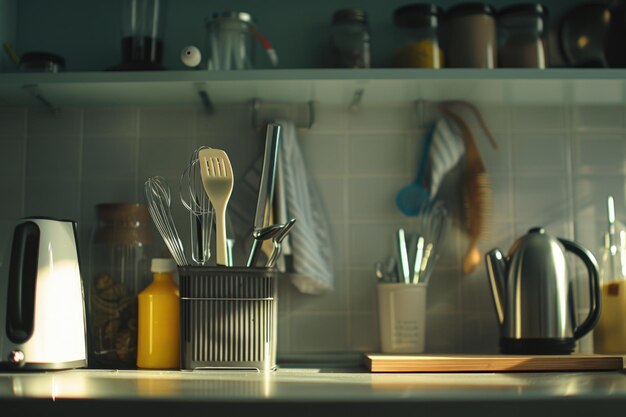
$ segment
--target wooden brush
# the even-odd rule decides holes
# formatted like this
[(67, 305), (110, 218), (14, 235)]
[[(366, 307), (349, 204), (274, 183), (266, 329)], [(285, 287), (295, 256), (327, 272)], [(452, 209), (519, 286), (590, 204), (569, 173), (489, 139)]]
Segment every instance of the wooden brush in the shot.
[[(469, 245), (463, 259), (463, 270), (466, 275), (473, 272), (481, 262), (481, 255), (478, 245), (479, 238), (486, 232), (487, 224), (486, 220), (491, 212), (492, 193), (489, 178), (469, 126), (460, 116), (451, 110), (445, 104), (440, 106), (440, 111), (454, 122), (460, 129), (465, 142), (466, 152), (463, 170), (463, 184), (462, 188), (466, 230), (469, 240)], [(482, 123), (483, 128), (487, 129)], [(491, 140), (493, 139), (489, 133)]]

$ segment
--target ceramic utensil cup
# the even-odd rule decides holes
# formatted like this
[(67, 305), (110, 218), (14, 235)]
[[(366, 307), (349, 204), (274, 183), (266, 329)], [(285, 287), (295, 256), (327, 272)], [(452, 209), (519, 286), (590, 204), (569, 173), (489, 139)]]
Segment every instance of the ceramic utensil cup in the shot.
[(425, 351), (425, 345), (426, 306), (427, 284), (382, 283), (378, 285), (379, 323), (381, 349), (383, 353), (420, 353)]

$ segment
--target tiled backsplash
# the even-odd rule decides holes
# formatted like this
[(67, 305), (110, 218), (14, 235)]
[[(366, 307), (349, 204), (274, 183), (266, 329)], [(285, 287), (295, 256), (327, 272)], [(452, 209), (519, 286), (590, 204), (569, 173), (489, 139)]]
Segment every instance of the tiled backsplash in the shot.
[[(164, 175), (174, 187), (191, 151), (200, 144), (227, 149), (237, 175), (242, 175), (262, 150), (262, 133), (250, 128), (250, 108), (244, 104), (219, 107), (213, 117), (196, 108), (166, 107), (67, 108), (55, 116), (39, 108), (0, 107), (0, 191), (4, 199), (0, 209), (0, 245), (5, 248), (13, 221), (20, 216), (39, 215), (77, 219), (82, 247), (86, 249), (94, 219), (94, 205), (100, 202), (143, 201), (143, 182), (149, 175)], [(288, 282), (281, 283), (279, 323), (279, 355), (371, 351), (378, 349), (376, 285), (372, 263), (389, 256), (393, 231), (399, 226), (415, 227), (415, 220), (402, 216), (395, 206), (395, 193), (414, 178), (424, 130), (437, 115), (431, 106), (423, 105), (364, 107), (355, 112), (342, 107), (317, 106), (317, 123), (312, 130), (301, 132), (299, 138), (311, 174), (319, 186), (331, 222), (337, 255), (335, 292), (319, 296), (299, 294)], [(534, 225), (543, 225), (553, 234), (579, 241), (597, 254), (605, 222), (605, 202), (607, 193), (615, 195), (618, 219), (626, 220), (626, 108), (622, 106), (481, 106), (481, 110), (499, 145), (498, 151), (490, 148), (484, 136), (477, 134), (477, 141), (492, 182), (494, 195), (489, 234), (479, 243), (483, 252), (497, 246), (506, 251), (515, 238)], [(432, 352), (497, 352), (498, 329), (483, 265), (469, 277), (461, 274), (461, 261), (467, 242), (454, 221), (428, 292), (427, 351)], [(182, 230), (186, 224), (183, 208), (177, 206), (175, 213)]]

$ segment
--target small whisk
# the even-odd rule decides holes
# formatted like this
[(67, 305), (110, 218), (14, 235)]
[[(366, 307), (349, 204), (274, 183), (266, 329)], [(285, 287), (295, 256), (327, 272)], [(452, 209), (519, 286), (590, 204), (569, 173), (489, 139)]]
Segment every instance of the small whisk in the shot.
[(144, 184), (144, 188), (150, 214), (164, 242), (178, 266), (184, 266), (188, 264), (184, 253), (184, 249), (170, 211), (171, 198), (170, 189), (164, 177), (157, 176), (148, 178)]
[(428, 283), (433, 268), (439, 258), (439, 254), (448, 226), (449, 222), (447, 210), (442, 202), (437, 200), (433, 200), (423, 207), (418, 222), (418, 232), (425, 238), (425, 247), (420, 269), (420, 282)]
[(194, 263), (198, 265), (205, 265), (211, 257), (210, 244), (214, 212), (209, 199), (203, 186), (200, 171), (200, 165), (198, 157), (199, 151), (208, 147), (202, 146), (192, 152), (188, 165), (180, 177), (180, 187), (179, 191), (181, 204), (189, 211), (191, 246), (191, 256)]

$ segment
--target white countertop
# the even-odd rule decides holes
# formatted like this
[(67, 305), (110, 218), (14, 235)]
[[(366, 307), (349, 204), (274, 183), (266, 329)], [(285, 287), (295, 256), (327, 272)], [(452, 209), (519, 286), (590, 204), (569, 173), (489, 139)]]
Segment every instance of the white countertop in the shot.
[(180, 416), (195, 415), (211, 415), (208, 410), (235, 416), (260, 411), (299, 417), (304, 408), (316, 414), (341, 414), (348, 409), (363, 415), (377, 415), (410, 410), (428, 410), (441, 416), (463, 413), (487, 415), (506, 410), (506, 417), (521, 415), (540, 409), (545, 412), (552, 410), (560, 416), (567, 410), (569, 416), (577, 415), (600, 416), (596, 411), (610, 412), (603, 415), (622, 415), (626, 409), (626, 372), (539, 373), (373, 374), (362, 369), (282, 368), (269, 374), (250, 371), (153, 371), (76, 370), (34, 373), (0, 373), (0, 416), (13, 416), (18, 414), (2, 412), (6, 409), (24, 414), (45, 412), (49, 415), (84, 415), (85, 410), (106, 410), (120, 416), (155, 411), (161, 412), (181, 410)]

